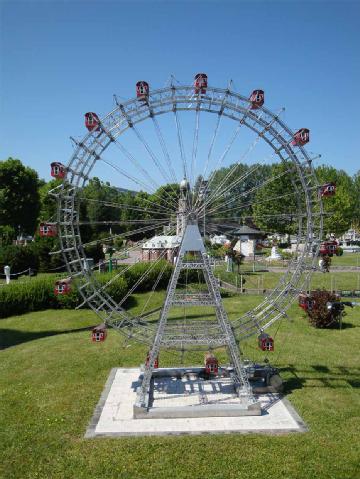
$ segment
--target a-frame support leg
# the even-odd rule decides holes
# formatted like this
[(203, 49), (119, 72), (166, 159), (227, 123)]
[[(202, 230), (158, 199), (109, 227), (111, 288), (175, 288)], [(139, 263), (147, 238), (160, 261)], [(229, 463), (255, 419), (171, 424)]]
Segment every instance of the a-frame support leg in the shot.
[(221, 295), (215, 278), (214, 276), (206, 253), (203, 253), (204, 269), (204, 275), (209, 291), (213, 298), (216, 305), (215, 309), (217, 318), (220, 325), (225, 334), (228, 350), (235, 372), (235, 382), (237, 383), (239, 396), (247, 397), (250, 402), (254, 402), (253, 394), (247, 375), (240, 358), (240, 352), (230, 323), (228, 319), (227, 314), (222, 303)]
[(148, 408), (149, 404), (148, 403), (150, 392), (151, 381), (154, 368), (155, 361), (159, 354), (161, 343), (165, 328), (170, 307), (171, 307), (182, 266), (183, 255), (180, 255), (177, 260), (175, 268), (168, 286), (164, 305), (161, 311), (159, 323), (155, 336), (152, 347), (149, 354), (149, 360), (145, 365), (142, 383), (139, 390), (135, 407), (140, 408)]

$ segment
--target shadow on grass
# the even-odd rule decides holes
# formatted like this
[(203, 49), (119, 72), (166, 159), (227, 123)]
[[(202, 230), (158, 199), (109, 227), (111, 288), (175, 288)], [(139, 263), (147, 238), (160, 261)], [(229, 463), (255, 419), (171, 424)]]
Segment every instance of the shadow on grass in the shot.
[(44, 331), (28, 332), (19, 330), (9, 329), (1, 329), (0, 346), (0, 350), (2, 350), (14, 346), (27, 342), (51, 336), (62, 334), (67, 334), (77, 332), (86, 331), (90, 331), (95, 325), (93, 326), (66, 330), (52, 331)]
[(360, 388), (360, 368), (354, 368), (336, 367), (330, 368), (323, 365), (310, 365), (308, 369), (298, 368), (292, 365), (278, 369), (284, 381), (284, 393), (288, 394), (295, 390), (305, 388), (320, 388), (324, 387), (337, 389), (350, 387), (355, 388)]

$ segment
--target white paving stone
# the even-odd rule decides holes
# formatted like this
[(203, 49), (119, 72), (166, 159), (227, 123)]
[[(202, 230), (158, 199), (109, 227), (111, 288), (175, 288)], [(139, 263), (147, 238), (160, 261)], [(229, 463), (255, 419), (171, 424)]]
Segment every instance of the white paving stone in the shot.
[[(136, 396), (136, 389), (139, 384), (140, 368), (117, 368), (109, 391), (105, 391), (102, 400), (97, 409), (97, 415), (86, 433), (86, 437), (103, 436), (175, 434), (190, 434), (232, 432), (265, 432), (269, 433), (303, 431), (307, 429), (301, 419), (291, 407), (287, 401), (270, 394), (259, 397), (263, 408), (262, 416), (218, 417), (157, 419), (133, 419), (133, 406)], [(199, 404), (198, 394), (183, 395), (172, 399), (166, 397), (164, 392), (154, 393), (154, 406), (174, 406), (185, 405), (189, 406)], [(222, 393), (216, 398), (222, 402), (233, 403), (235, 399), (231, 393), (231, 387), (228, 395)], [(206, 392), (208, 399), (214, 400), (215, 396), (211, 394), (213, 386), (209, 383), (206, 387)], [(215, 387), (219, 389), (219, 384)]]

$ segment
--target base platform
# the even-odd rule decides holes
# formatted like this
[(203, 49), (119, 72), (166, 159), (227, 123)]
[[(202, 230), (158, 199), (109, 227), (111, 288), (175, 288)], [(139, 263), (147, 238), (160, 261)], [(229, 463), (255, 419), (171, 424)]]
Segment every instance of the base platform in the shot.
[[(162, 375), (154, 378), (151, 401), (149, 411), (143, 419), (139, 416), (135, 419), (133, 415), (133, 407), (136, 400), (136, 392), (140, 384), (139, 378), (141, 373), (140, 368), (114, 368), (111, 372), (91, 422), (84, 437), (124, 436), (133, 435), (139, 436), (148, 435), (222, 433), (267, 433), (271, 434), (291, 432), (302, 432), (307, 431), (307, 427), (287, 400), (283, 398), (278, 394), (270, 393), (257, 396), (261, 409), (260, 415), (241, 414), (241, 405), (228, 378), (217, 378), (213, 380), (200, 382), (196, 376), (189, 376), (182, 379)], [(187, 411), (187, 417), (174, 416), (173, 412), (181, 409), (193, 409), (195, 414), (193, 418)], [(171, 413), (166, 417), (157, 417), (157, 411), (164, 415), (164, 409)], [(211, 412), (212, 408), (216, 410), (215, 416)], [(219, 415), (219, 410), (225, 412)]]

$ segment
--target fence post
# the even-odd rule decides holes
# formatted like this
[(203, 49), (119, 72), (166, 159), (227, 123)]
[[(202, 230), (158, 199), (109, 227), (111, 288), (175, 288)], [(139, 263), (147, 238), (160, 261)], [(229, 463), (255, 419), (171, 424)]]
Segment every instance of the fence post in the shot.
[(10, 282), (10, 266), (6, 265), (5, 267), (4, 265), (4, 271), (6, 278), (6, 284), (9, 284)]

